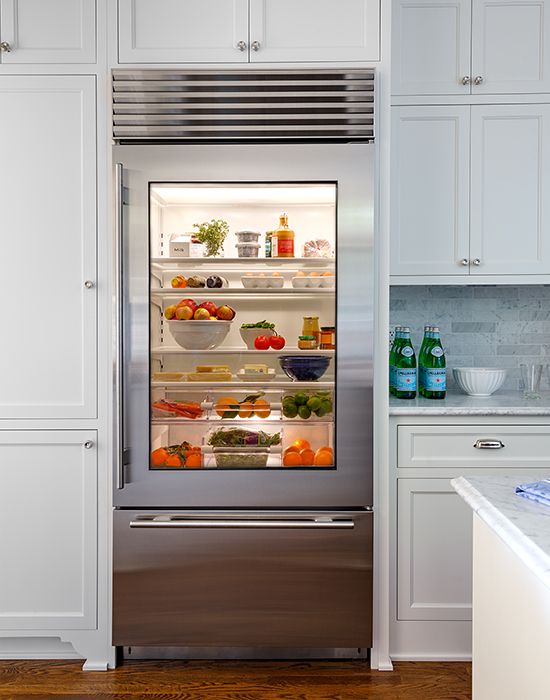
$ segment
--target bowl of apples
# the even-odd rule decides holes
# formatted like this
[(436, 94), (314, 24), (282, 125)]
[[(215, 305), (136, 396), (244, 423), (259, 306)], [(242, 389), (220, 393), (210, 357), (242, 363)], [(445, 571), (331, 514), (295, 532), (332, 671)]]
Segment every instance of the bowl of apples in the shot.
[(168, 322), (169, 329), (175, 341), (180, 347), (190, 350), (204, 350), (217, 348), (228, 335), (235, 312), (232, 308), (227, 305), (216, 306), (215, 302), (207, 301), (199, 305), (192, 299), (183, 299), (177, 304), (166, 307), (164, 314)]

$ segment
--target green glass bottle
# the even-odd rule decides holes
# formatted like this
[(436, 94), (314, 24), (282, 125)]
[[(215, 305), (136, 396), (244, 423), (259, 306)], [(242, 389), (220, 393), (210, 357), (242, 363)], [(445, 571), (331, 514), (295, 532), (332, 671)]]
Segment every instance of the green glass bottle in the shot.
[(424, 375), (425, 379), (424, 390), (424, 397), (430, 399), (444, 399), (446, 395), (446, 360), (444, 351), (441, 344), (439, 328), (434, 326), (431, 331), (433, 337), (425, 356), (425, 366)]
[(423, 396), (425, 389), (425, 379), (424, 375), (425, 371), (425, 357), (427, 349), (431, 342), (431, 331), (432, 327), (427, 324), (424, 328), (424, 335), (418, 358), (418, 393)]
[(395, 397), (402, 399), (414, 399), (416, 396), (417, 380), (417, 369), (416, 358), (410, 338), (410, 329), (407, 327), (402, 327), (401, 331), (402, 341), (398, 349), (396, 356), (395, 391)]
[(394, 330), (394, 335), (393, 342), (390, 349), (389, 356), (389, 391), (391, 395), (395, 395), (395, 384), (396, 360), (397, 352), (402, 340), (401, 335), (402, 326), (396, 326)]

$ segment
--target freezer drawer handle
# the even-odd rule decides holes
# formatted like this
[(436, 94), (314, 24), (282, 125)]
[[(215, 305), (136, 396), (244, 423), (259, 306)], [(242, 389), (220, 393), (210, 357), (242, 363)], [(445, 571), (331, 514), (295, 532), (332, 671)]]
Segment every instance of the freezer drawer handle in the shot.
[(169, 516), (160, 516), (156, 518), (131, 521), (130, 528), (205, 528), (212, 529), (216, 528), (231, 529), (353, 529), (355, 525), (354, 520), (334, 520), (327, 518), (296, 520), (256, 520), (218, 519), (182, 519), (177, 517), (173, 518)]
[(495, 440), (479, 439), (473, 444), (474, 448), (479, 449), (501, 449), (505, 447), (504, 443), (500, 440)]

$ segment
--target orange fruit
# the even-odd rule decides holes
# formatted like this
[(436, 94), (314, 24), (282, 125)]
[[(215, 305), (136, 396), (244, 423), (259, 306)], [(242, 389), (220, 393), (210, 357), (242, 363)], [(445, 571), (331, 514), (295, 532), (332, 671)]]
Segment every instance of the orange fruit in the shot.
[(308, 449), (312, 448), (310, 442), (304, 439), (299, 438), (292, 443), (292, 445), (297, 447), (299, 451), (303, 450), (304, 449)]
[(268, 418), (271, 413), (271, 408), (269, 402), (262, 399), (257, 399), (254, 403), (254, 414), (259, 418)]
[(239, 410), (239, 405), (237, 400), (233, 397), (222, 397), (216, 402), (215, 409), (217, 414), (222, 418), (224, 418), (226, 412), (234, 412)]
[(283, 466), (302, 466), (302, 460), (300, 454), (296, 452), (292, 451), (286, 451), (283, 458)]
[(333, 455), (326, 450), (320, 449), (315, 453), (313, 463), (314, 466), (333, 466)]
[(315, 452), (311, 449), (307, 448), (300, 451), (300, 455), (302, 462), (302, 466), (312, 466), (314, 462)]
[(202, 456), (199, 452), (193, 451), (188, 454), (186, 459), (185, 468), (198, 468), (202, 467)]
[(239, 418), (248, 418), (252, 416), (254, 411), (254, 404), (250, 402), (244, 402), (239, 405)]
[(321, 446), (318, 451), (328, 451), (332, 456), (333, 452), (333, 448), (329, 446)]
[(180, 456), (176, 454), (171, 454), (173, 455), (169, 455), (167, 459), (166, 458), (165, 466), (170, 467), (180, 467), (182, 466), (182, 462)]
[(161, 447), (155, 450), (151, 453), (151, 464), (156, 467), (160, 466), (164, 466), (169, 455), (166, 449)]
[(299, 453), (300, 452), (299, 448), (294, 445), (292, 445), (290, 446), (284, 450), (284, 454), (291, 452)]

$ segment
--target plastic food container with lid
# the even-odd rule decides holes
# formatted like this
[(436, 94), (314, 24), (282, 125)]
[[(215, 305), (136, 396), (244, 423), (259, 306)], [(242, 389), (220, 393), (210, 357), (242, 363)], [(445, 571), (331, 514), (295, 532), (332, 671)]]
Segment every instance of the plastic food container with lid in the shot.
[(235, 232), (239, 244), (246, 243), (258, 243), (258, 242), (260, 236), (260, 232), (249, 230), (244, 230)]
[(236, 247), (238, 251), (238, 257), (242, 258), (246, 258), (259, 257), (259, 253), (260, 245), (257, 243), (252, 243), (237, 243)]

